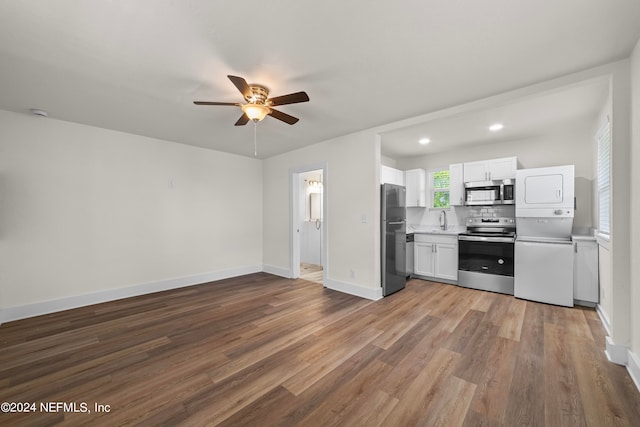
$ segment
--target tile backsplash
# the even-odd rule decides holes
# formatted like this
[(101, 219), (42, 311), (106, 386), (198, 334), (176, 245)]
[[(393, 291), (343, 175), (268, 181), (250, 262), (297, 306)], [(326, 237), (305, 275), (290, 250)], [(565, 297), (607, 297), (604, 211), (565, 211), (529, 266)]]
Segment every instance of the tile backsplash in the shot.
[(465, 207), (453, 208), (456, 209), (463, 209), (467, 212), (464, 218), (470, 217), (473, 218), (484, 218), (507, 217), (515, 217), (515, 205), (504, 205), (502, 206), (481, 206)]
[[(446, 210), (447, 222), (450, 225), (459, 225), (464, 226), (468, 217), (474, 218), (515, 217), (515, 206), (511, 205), (508, 206), (457, 206)], [(407, 223), (414, 226), (431, 226), (439, 224), (439, 218), (442, 210), (419, 208), (407, 208)]]

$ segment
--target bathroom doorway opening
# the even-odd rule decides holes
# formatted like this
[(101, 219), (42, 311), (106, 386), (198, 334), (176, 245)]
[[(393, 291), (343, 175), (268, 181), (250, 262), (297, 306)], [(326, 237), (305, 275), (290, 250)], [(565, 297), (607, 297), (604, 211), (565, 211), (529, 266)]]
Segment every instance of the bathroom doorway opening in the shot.
[(293, 238), (292, 263), (292, 278), (300, 278), (323, 285), (326, 273), (326, 217), (325, 172), (323, 168), (310, 168), (292, 173), (292, 234)]

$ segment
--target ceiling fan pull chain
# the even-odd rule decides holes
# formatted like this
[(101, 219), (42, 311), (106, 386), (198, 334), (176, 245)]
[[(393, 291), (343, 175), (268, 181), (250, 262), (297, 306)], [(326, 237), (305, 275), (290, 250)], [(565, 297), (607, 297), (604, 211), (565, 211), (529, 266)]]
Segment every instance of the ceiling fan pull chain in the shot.
[(257, 157), (257, 122), (254, 121), (254, 157)]

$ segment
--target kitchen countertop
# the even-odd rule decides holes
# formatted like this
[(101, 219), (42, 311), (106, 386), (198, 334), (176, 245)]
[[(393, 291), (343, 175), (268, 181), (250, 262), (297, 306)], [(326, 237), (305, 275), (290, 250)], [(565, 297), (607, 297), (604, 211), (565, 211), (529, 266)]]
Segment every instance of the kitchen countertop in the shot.
[(571, 237), (573, 241), (596, 241), (596, 239), (593, 235), (577, 234), (573, 234)]
[(442, 230), (438, 225), (428, 225), (424, 226), (422, 225), (418, 226), (412, 225), (408, 225), (406, 231), (407, 233), (420, 234), (428, 234), (447, 235), (456, 236), (465, 231), (467, 227), (452, 225), (448, 226), (446, 230)]

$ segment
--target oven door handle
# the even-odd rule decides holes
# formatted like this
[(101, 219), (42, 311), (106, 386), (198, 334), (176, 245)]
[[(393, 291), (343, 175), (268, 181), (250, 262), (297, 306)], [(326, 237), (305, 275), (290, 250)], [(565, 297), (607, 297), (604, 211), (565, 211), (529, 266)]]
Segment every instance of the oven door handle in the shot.
[(515, 239), (511, 237), (495, 237), (475, 236), (459, 235), (459, 240), (466, 241), (479, 241), (483, 242), (514, 243)]

